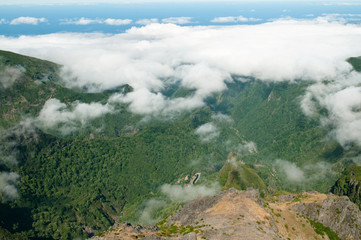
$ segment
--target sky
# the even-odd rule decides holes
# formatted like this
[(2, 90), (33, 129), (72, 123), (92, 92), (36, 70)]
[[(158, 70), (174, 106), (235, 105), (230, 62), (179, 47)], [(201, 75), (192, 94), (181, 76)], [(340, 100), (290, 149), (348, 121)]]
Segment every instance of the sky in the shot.
[[(158, 2), (162, 3), (177, 2), (234, 2), (276, 2), (273, 0), (229, 0), (225, 1), (215, 0), (195, 0), (197, 1), (191, 0), (174, 1), (164, 0), (76, 0), (78, 1), (70, 0), (2, 0), (1, 5), (61, 5), (68, 4), (72, 5), (77, 4), (98, 4), (103, 3), (122, 4), (141, 3), (139, 4), (146, 3), (151, 3)], [(278, 0), (278, 2), (296, 2), (300, 0)], [(327, 3), (330, 2), (338, 2), (335, 0), (331, 0), (327, 1), (322, 1)], [(303, 2), (308, 1), (312, 1), (310, 0), (303, 0)]]
[(211, 25), (236, 25), (240, 24), (254, 25), (272, 21), (281, 18), (312, 19), (319, 17), (334, 19), (342, 19), (350, 23), (361, 23), (361, 1), (344, 2), (328, 1), (279, 1), (275, 2), (269, 1), (244, 1), (222, 2), (213, 1), (209, 2), (203, 1), (193, 2), (195, 1), (175, 2), (164, 1), (154, 2), (143, 2), (139, 1), (128, 3), (124, 1), (113, 1), (114, 3), (105, 2), (89, 4), (71, 4), (71, 1), (61, 1), (60, 6), (54, 1), (47, 1), (45, 5), (40, 1), (1, 0), (0, 5), (3, 4), (0, 9), (0, 34), (8, 36), (33, 35), (63, 32), (84, 32), (121, 33), (133, 27), (140, 27), (152, 23), (171, 23), (186, 26)]

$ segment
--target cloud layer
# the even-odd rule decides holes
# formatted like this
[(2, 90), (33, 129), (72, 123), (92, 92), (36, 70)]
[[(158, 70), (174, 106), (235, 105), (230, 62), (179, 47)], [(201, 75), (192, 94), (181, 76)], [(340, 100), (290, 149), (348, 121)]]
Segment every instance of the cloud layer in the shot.
[[(109, 104), (126, 102), (133, 113), (148, 115), (165, 115), (202, 106), (205, 98), (211, 94), (225, 90), (226, 83), (236, 80), (230, 76), (251, 76), (264, 81), (299, 81), (303, 80), (316, 82), (308, 90), (302, 104), (304, 111), (309, 115), (315, 114), (323, 107), (328, 109), (330, 113), (323, 121), (325, 125), (332, 125), (334, 136), (343, 144), (360, 139), (361, 133), (357, 128), (360, 117), (355, 109), (359, 99), (357, 90), (349, 87), (358, 88), (360, 76), (355, 73), (350, 73), (352, 67), (345, 61), (349, 56), (361, 56), (361, 28), (356, 25), (346, 25), (341, 22), (331, 21), (324, 18), (319, 18), (312, 20), (303, 20), (285, 19), (256, 25), (214, 26), (198, 26), (194, 27), (155, 23), (140, 27), (134, 27), (121, 34), (77, 33), (63, 33), (35, 36), (23, 36), (16, 38), (0, 36), (0, 45), (5, 49), (53, 61), (64, 65), (62, 76), (67, 87), (86, 87), (90, 91), (97, 92), (127, 84), (135, 88), (133, 93), (113, 95), (109, 100)], [(160, 92), (172, 83), (193, 91), (192, 95), (181, 98), (169, 99)], [(345, 99), (346, 94), (353, 94), (354, 98), (350, 100)], [(184, 18), (176, 20), (185, 21), (191, 20)], [(167, 22), (176, 22), (173, 18)], [(159, 21), (154, 19), (149, 22)], [(337, 98), (338, 102), (331, 99)], [(349, 114), (343, 115), (343, 111)], [(347, 139), (340, 137), (345, 135)]]
[[(344, 60), (350, 56), (361, 55), (361, 48), (357, 44), (361, 38), (361, 29), (357, 26), (311, 21), (284, 20), (251, 26), (193, 27), (185, 27), (169, 24), (153, 24), (138, 28), (133, 28), (122, 34), (111, 35), (103, 34), (89, 34), (65, 33), (15, 38), (1, 37), (0, 44), (6, 49), (43, 58), (61, 63), (78, 78), (69, 80), (68, 84), (74, 86), (95, 85), (101, 90), (128, 83), (137, 89), (144, 88), (158, 90), (165, 86), (162, 79), (182, 77), (186, 80), (179, 79), (183, 85), (200, 89), (205, 86), (209, 88), (223, 90), (224, 80), (229, 78), (229, 74), (252, 76), (265, 80), (280, 81), (284, 80), (305, 79), (321, 80), (325, 78), (333, 78), (343, 71), (347, 71), (351, 68)], [(201, 74), (195, 84), (188, 77), (199, 70)], [(211, 75), (215, 75), (214, 79), (208, 80)]]

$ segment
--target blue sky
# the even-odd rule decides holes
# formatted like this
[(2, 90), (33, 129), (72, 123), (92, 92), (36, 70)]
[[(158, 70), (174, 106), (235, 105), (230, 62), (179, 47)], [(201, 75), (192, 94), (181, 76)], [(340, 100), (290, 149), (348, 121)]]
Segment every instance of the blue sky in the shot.
[(203, 25), (225, 25), (246, 24), (253, 25), (272, 21), (281, 18), (309, 19), (323, 17), (342, 19), (351, 23), (361, 23), (361, 1), (344, 2), (336, 1), (286, 1), (255, 1), (251, 2), (245, 1), (222, 2), (212, 1), (194, 1), (178, 2), (160, 1), (156, 2), (140, 1), (109, 1), (104, 1), (90, 0), (78, 1), (75, 6), (72, 1), (49, 1), (1, 0), (0, 4), (4, 4), (0, 9), (0, 35), (12, 36), (46, 34), (60, 32), (92, 32), (115, 33), (123, 32), (132, 27), (137, 27), (151, 23), (171, 23), (188, 26)]

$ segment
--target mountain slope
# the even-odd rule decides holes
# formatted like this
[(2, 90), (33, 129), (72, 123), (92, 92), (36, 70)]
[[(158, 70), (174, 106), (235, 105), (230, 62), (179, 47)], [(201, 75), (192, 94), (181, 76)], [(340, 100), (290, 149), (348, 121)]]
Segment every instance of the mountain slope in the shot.
[[(316, 190), (327, 192), (336, 179), (336, 175), (343, 163), (344, 149), (334, 141), (324, 141), (327, 130), (319, 125), (318, 119), (305, 118), (300, 107), (300, 95), (304, 94), (308, 83), (262, 82), (251, 78), (246, 81), (238, 81), (236, 76), (224, 92), (214, 94), (206, 98), (204, 106), (168, 116), (149, 116), (131, 112), (127, 103), (109, 106), (109, 99), (116, 94), (126, 94), (133, 91), (132, 86), (126, 85), (98, 93), (90, 93), (83, 89), (68, 88), (60, 75), (61, 65), (8, 52), (0, 51), (0, 71), (2, 82), (0, 89), (1, 111), (0, 126), (2, 130), (1, 140), (0, 169), (4, 177), (13, 172), (17, 177), (12, 189), (17, 189), (18, 197), (13, 201), (2, 198), (0, 225), (6, 232), (19, 233), (30, 238), (63, 239), (85, 238), (106, 229), (118, 220), (138, 222), (147, 199), (164, 197), (160, 191), (163, 184), (176, 184), (178, 180), (191, 174), (202, 173), (197, 185), (215, 181), (230, 152), (234, 152), (246, 163), (240, 168), (248, 173), (246, 179), (231, 179), (228, 187), (236, 185), (242, 189), (251, 186), (263, 189), (267, 186), (274, 190)], [(289, 181), (288, 176), (274, 160), (281, 159), (302, 170), (307, 181), (297, 182)], [(172, 83), (163, 90), (164, 95), (172, 99), (193, 95), (194, 91)], [(57, 106), (53, 112), (61, 121), (44, 118), (39, 122), (39, 116), (44, 107)], [(79, 111), (84, 106), (107, 108), (106, 113), (90, 118), (82, 118), (96, 109), (90, 108), (86, 111)], [(326, 175), (318, 175), (318, 169), (307, 166), (317, 166), (319, 160), (330, 164)], [(222, 171), (229, 173), (229, 164)], [(57, 124), (46, 125), (51, 120)]]
[(253, 169), (250, 168), (240, 161), (234, 153), (231, 153), (228, 158), (226, 163), (219, 172), (218, 178), (220, 183), (224, 189), (234, 188), (240, 190), (245, 190), (249, 188), (259, 189), (261, 191), (265, 191), (266, 187), (262, 180)]
[(356, 203), (359, 207), (360, 209), (361, 205), (361, 183), (360, 185), (361, 179), (361, 167), (356, 165), (357, 164), (352, 164), (354, 165), (351, 165), (344, 171), (340, 177), (332, 187), (331, 192), (337, 195), (344, 196), (348, 196), (352, 202)]
[(322, 194), (315, 192), (309, 193), (268, 196), (264, 199), (260, 198), (257, 190), (238, 191), (234, 189), (230, 189), (212, 197), (198, 198), (179, 208), (177, 212), (167, 219), (154, 226), (133, 226), (129, 224), (117, 224), (102, 236), (91, 238), (95, 240), (120, 239), (185, 239), (266, 239), (315, 239), (359, 239), (361, 235), (360, 229), (361, 213), (357, 207), (346, 198), (333, 195)]

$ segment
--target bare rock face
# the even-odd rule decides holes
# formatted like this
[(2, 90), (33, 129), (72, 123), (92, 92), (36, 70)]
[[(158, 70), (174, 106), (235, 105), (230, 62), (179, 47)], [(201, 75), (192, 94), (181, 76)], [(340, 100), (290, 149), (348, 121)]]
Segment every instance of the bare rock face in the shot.
[(360, 239), (361, 213), (357, 206), (349, 201), (347, 197), (339, 197), (331, 194), (327, 195), (315, 192), (298, 194), (291, 194), (276, 196), (268, 196), (264, 199), (260, 198), (258, 190), (239, 191), (233, 188), (211, 197), (200, 197), (181, 207), (176, 213), (161, 224), (154, 226), (141, 226), (121, 223), (101, 236), (92, 238), (93, 240), (124, 239), (136, 239), (159, 240), (167, 239), (180, 240), (199, 240), (203, 239), (214, 240), (225, 239), (229, 240), (236, 239), (252, 240), (257, 239), (273, 240), (290, 239), (303, 240), (316, 239), (329, 239), (326, 233), (320, 234), (315, 231), (312, 221), (318, 222), (329, 228), (342, 239)]
[(304, 203), (300, 203), (292, 206), (293, 209), (299, 213), (317, 222), (321, 223), (335, 232), (340, 238), (345, 239), (361, 239), (361, 213), (358, 207), (347, 198), (349, 197), (342, 197), (330, 194), (329, 194), (325, 200), (321, 202)]
[(278, 234), (278, 230), (272, 217), (258, 202), (260, 200), (258, 190), (239, 191), (234, 189), (231, 189), (216, 196), (196, 199), (188, 204), (171, 217), (167, 223), (168, 226), (177, 225), (185, 225), (200, 226), (198, 235), (206, 239), (263, 239), (285, 239)]

